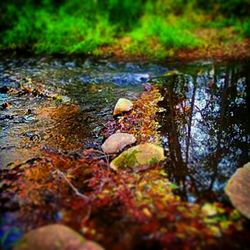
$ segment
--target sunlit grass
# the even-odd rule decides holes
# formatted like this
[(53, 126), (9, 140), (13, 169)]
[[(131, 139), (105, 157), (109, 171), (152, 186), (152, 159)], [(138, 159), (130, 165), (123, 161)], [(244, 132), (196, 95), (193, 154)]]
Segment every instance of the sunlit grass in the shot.
[(202, 39), (199, 38), (194, 34), (190, 31), (193, 29), (193, 25), (186, 20), (186, 19), (170, 17), (165, 19), (161, 17), (153, 16), (145, 16), (141, 21), (140, 25), (139, 25), (129, 34), (132, 42), (127, 46), (126, 50), (129, 52), (134, 53), (155, 55), (157, 57), (172, 56), (175, 50), (186, 48), (192, 49), (201, 46), (203, 43)]

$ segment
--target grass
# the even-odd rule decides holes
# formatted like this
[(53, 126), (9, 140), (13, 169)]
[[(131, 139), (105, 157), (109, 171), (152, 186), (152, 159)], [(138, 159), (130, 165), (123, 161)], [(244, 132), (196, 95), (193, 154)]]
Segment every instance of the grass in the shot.
[(86, 53), (92, 51), (100, 45), (111, 43), (114, 35), (115, 27), (109, 24), (108, 20), (103, 17), (95, 17), (95, 20), (89, 20), (83, 16), (73, 16), (64, 9), (59, 9), (58, 13), (52, 13), (45, 9), (33, 9), (28, 5), (19, 16), (13, 28), (6, 31), (2, 37), (2, 48), (11, 48), (13, 49), (31, 46), (36, 52), (59, 53), (57, 52), (66, 53), (82, 52)]
[(125, 47), (126, 51), (133, 54), (149, 54), (153, 55), (157, 57), (164, 57), (168, 55), (172, 55), (174, 51), (183, 48), (195, 48), (201, 45), (202, 41), (198, 37), (191, 33), (192, 28), (192, 24), (187, 22), (189, 21), (184, 22), (182, 18), (174, 18), (174, 17), (166, 19), (156, 16), (144, 16), (140, 23), (129, 35), (132, 42)]
[[(242, 28), (242, 32), (243, 36), (246, 36), (244, 37), (250, 38), (250, 18), (246, 18), (243, 22), (241, 26)], [(239, 30), (241, 30), (240, 27)]]
[[(206, 37), (202, 37), (197, 31), (201, 29), (213, 29), (218, 31), (218, 39), (226, 42), (227, 38), (227, 27), (233, 27), (234, 36), (240, 39), (246, 37), (250, 37), (250, 19), (246, 16), (240, 17), (236, 17), (227, 12), (218, 12), (218, 9), (204, 10), (205, 5), (202, 0), (194, 0), (190, 1), (180, 0), (159, 0), (155, 1), (149, 0), (145, 1), (141, 0), (106, 0), (100, 1), (96, 0), (82, 1), (78, 0), (64, 1), (59, 5), (54, 1), (50, 0), (45, 0), (38, 4), (31, 0), (25, 0), (23, 5), (19, 5), (13, 0), (6, 4), (0, 3), (1, 12), (5, 14), (0, 18), (1, 24), (0, 49), (23, 49), (28, 48), (37, 53), (65, 53), (69, 54), (74, 53), (102, 53), (100, 48), (104, 46), (113, 46), (119, 44), (123, 38), (127, 38), (126, 43), (120, 45), (121, 49), (127, 53), (134, 54), (151, 55), (157, 57), (163, 57), (167, 55), (172, 55), (177, 51), (181, 49), (192, 49), (201, 47), (206, 45), (207, 41)], [(226, 11), (238, 7), (238, 3), (230, 0), (229, 3), (222, 5)]]

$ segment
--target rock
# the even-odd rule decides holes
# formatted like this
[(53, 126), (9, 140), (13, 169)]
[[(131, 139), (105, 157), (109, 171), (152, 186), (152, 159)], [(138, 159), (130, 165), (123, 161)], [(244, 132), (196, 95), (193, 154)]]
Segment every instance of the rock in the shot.
[(86, 241), (81, 235), (70, 228), (66, 226), (58, 224), (54, 224), (52, 225), (44, 226), (26, 233), (21, 240), (16, 246), (14, 250), (69, 250), (103, 250), (103, 248), (96, 243), (90, 241)]
[(250, 162), (246, 163), (243, 167), (238, 169), (230, 179), (226, 186), (225, 191), (226, 193), (229, 197), (232, 203), (237, 209), (240, 212), (249, 219), (250, 219)]
[(114, 109), (113, 114), (113, 115), (117, 115), (122, 113), (123, 112), (127, 112), (131, 110), (132, 110), (133, 104), (131, 101), (125, 98), (120, 98), (117, 102)]
[(78, 250), (103, 250), (105, 249), (98, 244), (92, 241), (86, 241), (84, 244), (83, 248), (81, 249)]
[(142, 165), (146, 165), (150, 164), (157, 163), (165, 159), (164, 152), (163, 148), (159, 146), (149, 143), (144, 143), (146, 144), (141, 144), (130, 148), (122, 153), (112, 161), (110, 165), (112, 169), (116, 170), (119, 168), (133, 167), (137, 167)]
[(103, 151), (108, 154), (116, 153), (120, 151), (128, 145), (135, 143), (136, 139), (132, 134), (124, 133), (116, 133), (112, 135), (103, 143), (102, 148)]

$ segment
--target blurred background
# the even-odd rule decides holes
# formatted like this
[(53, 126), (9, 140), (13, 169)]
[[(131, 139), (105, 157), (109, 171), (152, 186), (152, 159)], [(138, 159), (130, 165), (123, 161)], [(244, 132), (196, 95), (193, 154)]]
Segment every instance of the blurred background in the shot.
[(183, 49), (205, 48), (209, 46), (242, 41), (250, 36), (250, 0), (173, 0), (69, 0), (38, 0), (10, 0), (0, 2), (0, 49), (28, 49), (38, 53), (85, 53), (102, 54), (105, 47), (109, 47), (114, 50), (119, 48), (128, 53), (136, 53), (160, 55), (173, 54), (176, 50)]

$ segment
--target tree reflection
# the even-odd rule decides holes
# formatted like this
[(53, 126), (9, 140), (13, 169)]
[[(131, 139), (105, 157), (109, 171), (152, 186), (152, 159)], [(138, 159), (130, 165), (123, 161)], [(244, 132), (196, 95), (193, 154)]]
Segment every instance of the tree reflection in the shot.
[(163, 141), (168, 159), (166, 167), (169, 176), (180, 186), (179, 193), (184, 198), (192, 200), (194, 198), (202, 199), (220, 198), (226, 182), (236, 169), (241, 166), (249, 160), (249, 120), (248, 116), (249, 106), (249, 86), (247, 86), (250, 77), (247, 71), (247, 65), (238, 66), (230, 65), (225, 66), (219, 65), (209, 65), (204, 68), (193, 68), (190, 74), (175, 74), (161, 79), (162, 85), (162, 93), (164, 98), (160, 105), (167, 110), (160, 115), (161, 130)]

